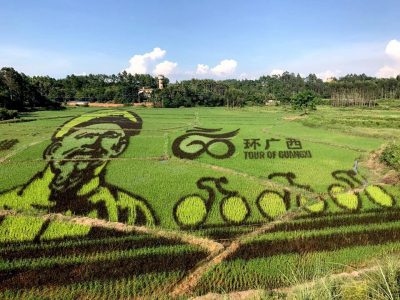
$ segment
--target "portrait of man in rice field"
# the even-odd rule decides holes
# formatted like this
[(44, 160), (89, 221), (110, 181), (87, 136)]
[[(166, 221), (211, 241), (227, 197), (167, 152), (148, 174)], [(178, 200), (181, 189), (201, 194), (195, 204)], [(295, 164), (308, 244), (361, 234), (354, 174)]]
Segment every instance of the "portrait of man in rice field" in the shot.
[(141, 132), (142, 124), (142, 119), (136, 114), (132, 112), (113, 110), (105, 110), (85, 114), (70, 120), (58, 129), (53, 136), (51, 143), (44, 152), (44, 159), (48, 162), (44, 170), (35, 175), (29, 182), (24, 185), (0, 194), (0, 208), (19, 210), (39, 210), (49, 212), (57, 212), (87, 216), (109, 220), (141, 225), (151, 225), (156, 223), (155, 216), (145, 199), (107, 183), (105, 179), (106, 167), (110, 160), (119, 156), (126, 150), (130, 139)]

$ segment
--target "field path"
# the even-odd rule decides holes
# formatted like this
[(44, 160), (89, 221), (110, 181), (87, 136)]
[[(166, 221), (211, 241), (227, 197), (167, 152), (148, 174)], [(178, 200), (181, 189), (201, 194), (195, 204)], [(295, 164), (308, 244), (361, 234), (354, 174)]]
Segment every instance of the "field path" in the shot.
[(170, 296), (174, 298), (182, 296), (187, 296), (191, 294), (193, 290), (196, 286), (203, 275), (214, 267), (222, 262), (231, 255), (235, 253), (239, 248), (244, 241), (248, 239), (264, 232), (272, 229), (276, 226), (292, 219), (297, 216), (298, 216), (299, 212), (293, 211), (295, 212), (289, 212), (274, 221), (264, 225), (249, 233), (244, 234), (238, 237), (228, 246), (225, 249), (212, 252), (209, 256), (199, 263), (182, 281), (178, 283), (170, 293)]
[[(188, 244), (201, 247), (212, 253), (220, 251), (225, 247), (223, 245), (210, 239), (205, 238), (192, 235), (189, 234), (171, 230), (166, 230), (141, 226), (129, 225), (118, 222), (111, 222), (104, 220), (86, 217), (74, 216), (68, 216), (58, 213), (49, 213), (51, 214), (33, 215), (48, 220), (56, 220), (58, 221), (76, 224), (111, 229), (122, 232), (135, 232), (153, 235), (169, 239), (176, 239)], [(0, 216), (5, 216), (12, 215), (16, 216), (21, 215), (28, 215), (10, 210), (0, 210)]]
[[(141, 226), (128, 225), (120, 222), (111, 222), (104, 220), (86, 217), (74, 216), (66, 216), (60, 213), (38, 214), (30, 214), (28, 215), (39, 217), (48, 220), (53, 220), (75, 224), (111, 229), (122, 232), (135, 232), (153, 235), (169, 239), (176, 239), (188, 244), (201, 247), (207, 250), (210, 254), (205, 259), (199, 262), (190, 273), (174, 286), (172, 286), (169, 296), (174, 298), (178, 297), (191, 295), (194, 289), (203, 275), (215, 266), (222, 262), (237, 251), (244, 241), (272, 229), (276, 226), (292, 219), (299, 215), (301, 211), (297, 210), (289, 212), (272, 222), (266, 224), (248, 233), (243, 234), (235, 239), (226, 247), (222, 244), (210, 239), (191, 235), (180, 231), (166, 230)], [(0, 210), (0, 216), (23, 216), (29, 214), (17, 212), (12, 210)]]

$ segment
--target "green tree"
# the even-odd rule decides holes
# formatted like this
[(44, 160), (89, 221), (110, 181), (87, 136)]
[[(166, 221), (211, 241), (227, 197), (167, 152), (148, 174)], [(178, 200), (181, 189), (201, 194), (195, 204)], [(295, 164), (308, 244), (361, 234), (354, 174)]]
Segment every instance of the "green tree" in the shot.
[(309, 90), (305, 90), (305, 91), (299, 93), (292, 97), (291, 102), (292, 105), (294, 109), (298, 109), (303, 111), (305, 115), (306, 114), (308, 113), (307, 110), (316, 110), (317, 99), (318, 99), (315, 93)]
[(229, 88), (231, 89), (228, 89), (225, 95), (226, 102), (226, 106), (229, 107), (241, 107), (244, 105), (245, 99), (245, 94), (242, 90), (234, 88)]
[(12, 68), (5, 67), (0, 70), (0, 80), (4, 86), (3, 91), (3, 97), (5, 97), (4, 106), (5, 108), (10, 109), (22, 110), (24, 107), (24, 92), (25, 88), (24, 81), (23, 77), (16, 71)]

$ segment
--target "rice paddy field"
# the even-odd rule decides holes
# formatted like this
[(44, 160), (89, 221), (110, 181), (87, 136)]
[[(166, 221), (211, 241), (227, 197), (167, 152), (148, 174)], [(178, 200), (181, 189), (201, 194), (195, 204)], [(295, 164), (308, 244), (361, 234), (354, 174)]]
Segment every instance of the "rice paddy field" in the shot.
[(0, 299), (124, 299), (131, 298), (160, 299), (199, 297), (211, 293), (222, 294), (249, 290), (282, 291), (291, 286), (335, 274), (372, 267), (383, 259), (400, 253), (400, 184), (398, 175), (380, 162), (378, 157), (384, 146), (400, 138), (400, 111), (396, 109), (333, 108), (321, 106), (317, 111), (305, 116), (284, 107), (252, 107), (240, 109), (209, 108), (155, 109), (126, 107), (112, 109), (83, 107), (27, 113), (19, 120), (0, 124)]

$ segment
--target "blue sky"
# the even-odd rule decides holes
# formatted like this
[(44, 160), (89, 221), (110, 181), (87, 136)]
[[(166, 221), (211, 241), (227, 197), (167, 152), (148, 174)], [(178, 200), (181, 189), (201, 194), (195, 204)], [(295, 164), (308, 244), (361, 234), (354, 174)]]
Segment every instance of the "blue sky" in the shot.
[(321, 77), (344, 75), (348, 73), (364, 73), (388, 77), (400, 72), (400, 0), (371, 1), (367, 0), (313, 0), (301, 1), (277, 0), (273, 1), (205, 0), (194, 1), (186, 0), (119, 1), (67, 0), (40, 1), (0, 0), (0, 66), (11, 66), (30, 75), (48, 75), (60, 78), (68, 74), (117, 73), (125, 69), (132, 72), (165, 73), (172, 79), (185, 79), (194, 77), (229, 78), (254, 78), (263, 74), (278, 73), (285, 70), (303, 74), (314, 73)]

